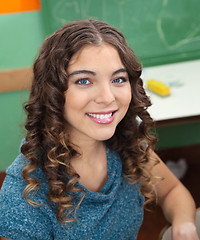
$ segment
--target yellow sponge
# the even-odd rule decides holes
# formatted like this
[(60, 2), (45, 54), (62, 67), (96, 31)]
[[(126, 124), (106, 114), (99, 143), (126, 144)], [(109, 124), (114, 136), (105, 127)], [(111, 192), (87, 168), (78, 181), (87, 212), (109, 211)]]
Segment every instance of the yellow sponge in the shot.
[(152, 91), (162, 96), (166, 96), (170, 95), (170, 87), (166, 85), (160, 81), (158, 81), (154, 79), (149, 79), (147, 82), (147, 88)]

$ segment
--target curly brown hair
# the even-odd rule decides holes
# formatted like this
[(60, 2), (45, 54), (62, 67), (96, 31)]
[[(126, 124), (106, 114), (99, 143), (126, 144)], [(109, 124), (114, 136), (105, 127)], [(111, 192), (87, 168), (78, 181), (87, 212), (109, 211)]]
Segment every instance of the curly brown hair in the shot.
[[(123, 167), (123, 174), (132, 183), (142, 179), (142, 192), (147, 198), (151, 198), (146, 187), (152, 184), (152, 176), (147, 164), (150, 160), (150, 149), (156, 144), (156, 138), (149, 133), (149, 129), (153, 127), (154, 123), (147, 110), (151, 103), (144, 90), (142, 81), (140, 77), (142, 69), (141, 65), (133, 52), (126, 42), (124, 36), (115, 28), (103, 22), (92, 19), (87, 20), (78, 20), (67, 24), (63, 26), (45, 40), (42, 46), (38, 56), (34, 63), (33, 68), (34, 76), (29, 99), (25, 107), (27, 114), (27, 120), (25, 126), (27, 133), (25, 141), (20, 150), (28, 160), (28, 164), (23, 169), (22, 174), (28, 186), (24, 189), (24, 198), (31, 204), (37, 204), (28, 198), (29, 193), (41, 187), (38, 180), (34, 178), (33, 173), (38, 167), (41, 167), (48, 180), (49, 190), (48, 197), (57, 207), (57, 219), (61, 222), (70, 222), (75, 220), (68, 217), (72, 211), (76, 212), (77, 206), (73, 206), (72, 202), (74, 197), (71, 192), (82, 191), (82, 201), (84, 197), (84, 190), (76, 187), (75, 183), (80, 178), (71, 165), (70, 161), (75, 155), (79, 154), (77, 148), (70, 143), (67, 128), (67, 123), (64, 117), (65, 91), (67, 91), (68, 79), (67, 70), (71, 57), (86, 45), (100, 45), (103, 43), (107, 43), (115, 47), (128, 73), (132, 91), (132, 99), (127, 113), (123, 120), (119, 123), (112, 138), (106, 141), (107, 147), (119, 153)], [(138, 124), (137, 116), (141, 119), (141, 123)]]

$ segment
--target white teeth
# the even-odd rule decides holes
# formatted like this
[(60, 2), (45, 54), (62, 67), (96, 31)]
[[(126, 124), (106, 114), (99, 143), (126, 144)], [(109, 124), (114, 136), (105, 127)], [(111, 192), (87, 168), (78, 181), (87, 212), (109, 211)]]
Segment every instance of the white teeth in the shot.
[(106, 119), (111, 117), (112, 115), (112, 113), (108, 114), (97, 114), (87, 113), (89, 116), (97, 119)]

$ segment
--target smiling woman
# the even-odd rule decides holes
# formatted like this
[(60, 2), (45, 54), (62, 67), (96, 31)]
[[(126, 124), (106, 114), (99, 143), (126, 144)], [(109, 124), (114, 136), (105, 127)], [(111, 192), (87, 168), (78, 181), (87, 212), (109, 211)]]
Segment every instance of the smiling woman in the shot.
[[(112, 137), (118, 124), (124, 117), (131, 101), (131, 88), (128, 75), (116, 49), (111, 45), (103, 44), (99, 46), (87, 46), (74, 55), (69, 63), (67, 72), (69, 76), (68, 88), (65, 94), (65, 104), (64, 108), (65, 112), (65, 118), (70, 126), (70, 141), (77, 144), (78, 139), (87, 143), (87, 139), (98, 140), (104, 141)], [(73, 141), (74, 133), (76, 137)]]
[[(174, 240), (180, 240), (184, 236), (186, 240), (198, 240), (194, 222), (195, 208), (193, 199), (189, 193), (152, 150), (156, 141), (155, 137), (150, 135), (149, 130), (154, 124), (147, 110), (151, 103), (144, 90), (142, 81), (140, 77), (142, 69), (140, 64), (121, 33), (116, 29), (106, 23), (91, 19), (71, 22), (63, 26), (45, 40), (33, 67), (33, 81), (29, 99), (25, 107), (27, 114), (26, 128), (27, 134), (22, 142), (20, 154), (9, 168), (0, 195), (0, 235), (7, 238), (24, 240), (47, 239), (61, 240), (66, 239), (89, 239), (93, 240), (108, 239), (131, 239), (136, 240), (143, 218), (143, 205), (157, 197), (158, 201), (162, 208), (168, 220), (172, 223)], [(137, 118), (142, 119), (139, 125)]]

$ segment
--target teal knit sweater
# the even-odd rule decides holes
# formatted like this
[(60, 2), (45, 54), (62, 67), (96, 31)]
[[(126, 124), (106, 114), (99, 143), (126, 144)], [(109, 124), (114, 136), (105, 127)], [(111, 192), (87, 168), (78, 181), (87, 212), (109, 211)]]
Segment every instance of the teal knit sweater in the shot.
[[(26, 185), (21, 175), (21, 172), (25, 164), (25, 159), (21, 153), (7, 170), (7, 174), (0, 193), (0, 236), (17, 240), (63, 240), (67, 239), (72, 240), (119, 240), (128, 239), (135, 240), (143, 219), (143, 209), (144, 197), (140, 192), (140, 182), (132, 185), (128, 184), (122, 174), (122, 166), (120, 158), (118, 154), (107, 149), (108, 173), (108, 180), (100, 192), (92, 192), (81, 186), (86, 192), (85, 197), (77, 212), (77, 221), (72, 225), (62, 224), (57, 221), (56, 216), (56, 209), (54, 204), (48, 200), (48, 184), (45, 176), (39, 167), (34, 174), (41, 183), (41, 188), (30, 197), (35, 201), (42, 204), (42, 206), (36, 207), (29, 205), (23, 197), (23, 191)], [(75, 205), (80, 197), (80, 193), (75, 193)]]

